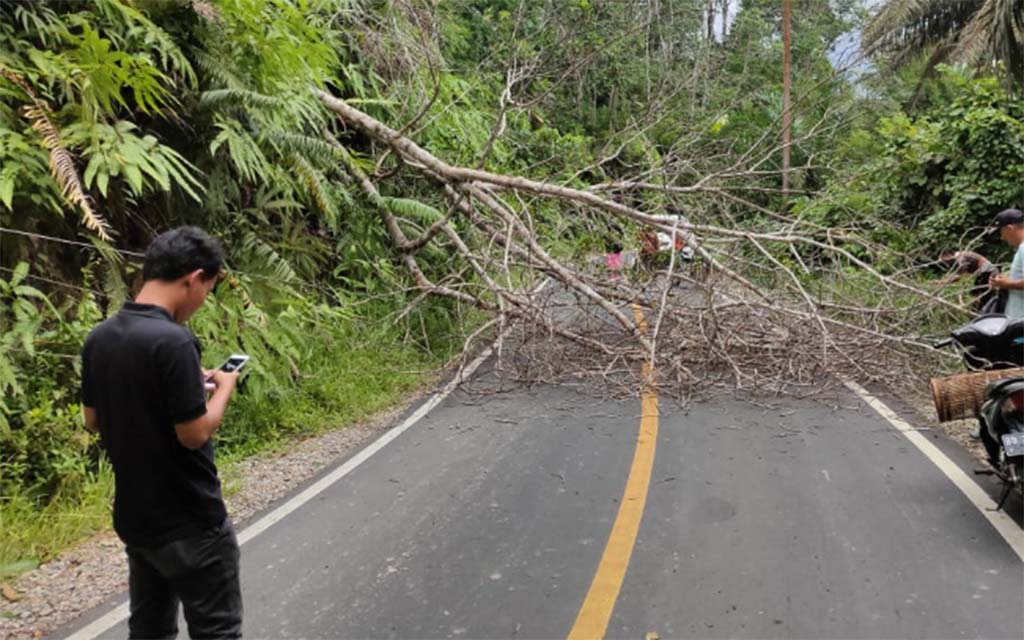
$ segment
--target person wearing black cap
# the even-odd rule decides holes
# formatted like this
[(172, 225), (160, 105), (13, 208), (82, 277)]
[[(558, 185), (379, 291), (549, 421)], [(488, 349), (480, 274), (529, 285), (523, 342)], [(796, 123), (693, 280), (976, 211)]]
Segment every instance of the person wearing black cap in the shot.
[(1008, 275), (993, 276), (990, 280), (990, 285), (996, 289), (1004, 289), (1008, 292), (1005, 310), (1007, 316), (1013, 318), (1024, 317), (1024, 211), (1010, 208), (1001, 212), (995, 217), (994, 226), (1004, 241), (1017, 249)]

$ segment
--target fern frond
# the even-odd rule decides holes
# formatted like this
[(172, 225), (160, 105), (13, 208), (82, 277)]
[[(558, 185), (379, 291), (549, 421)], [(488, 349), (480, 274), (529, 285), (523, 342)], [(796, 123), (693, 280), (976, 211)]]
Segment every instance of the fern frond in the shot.
[(281, 96), (287, 109), (285, 115), (290, 119), (286, 125), (281, 127), (286, 129), (307, 130), (319, 131), (329, 124), (331, 120), (329, 113), (312, 93), (308, 91), (297, 92), (292, 91)]
[(94, 237), (90, 238), (90, 243), (94, 246), (101, 256), (105, 259), (107, 263), (114, 264), (121, 264), (124, 260), (124, 255), (118, 252), (117, 249), (107, 242), (99, 238)]
[(324, 169), (329, 169), (336, 166), (339, 157), (335, 149), (322, 138), (299, 134), (278, 130), (271, 130), (264, 133), (264, 138), (272, 144), (283, 154), (300, 154)]
[(223, 88), (204, 91), (201, 95), (199, 105), (204, 108), (214, 108), (226, 105), (236, 107), (259, 108), (273, 108), (281, 105), (282, 101), (278, 98), (246, 89), (232, 88)]
[(25, 31), (34, 34), (46, 48), (54, 48), (68, 32), (65, 24), (53, 10), (40, 4), (15, 7), (14, 14)]
[(416, 219), (425, 223), (431, 224), (440, 220), (444, 217), (444, 214), (437, 209), (427, 204), (412, 199), (385, 197), (383, 200), (386, 207), (394, 214)]
[(212, 55), (203, 49), (194, 48), (191, 53), (196, 62), (197, 66), (211, 79), (216, 82), (211, 83), (238, 90), (246, 90), (246, 83), (241, 80), (232, 70), (225, 66), (224, 60)]
[(202, 18), (219, 26), (224, 24), (224, 19), (216, 7), (212, 3), (207, 0), (192, 0), (191, 6), (194, 13)]
[(173, 37), (152, 21), (132, 3), (119, 0), (92, 0), (92, 4), (97, 12), (108, 20), (117, 24), (123, 33), (125, 41), (147, 47), (150, 53), (159, 58), (161, 67), (164, 71), (179, 73), (189, 86), (196, 86), (197, 78), (190, 62)]
[(272, 277), (279, 282), (298, 281), (296, 273), (289, 262), (278, 253), (276, 249), (263, 239), (251, 232), (247, 232), (243, 237), (241, 248), (242, 253), (248, 258), (249, 270), (254, 270)]
[(216, 154), (218, 149), (226, 142), (228, 149), (228, 156), (241, 177), (250, 182), (256, 182), (266, 178), (269, 171), (269, 164), (263, 152), (255, 140), (246, 132), (238, 121), (233, 120), (221, 121), (216, 125), (220, 132), (210, 145), (210, 154)]
[(95, 232), (102, 240), (110, 241), (109, 226), (102, 216), (95, 212), (82, 185), (71, 154), (61, 143), (59, 131), (52, 121), (47, 105), (37, 98), (28, 83), (19, 75), (6, 69), (0, 69), (0, 74), (20, 87), (28, 96), (33, 106), (26, 106), (22, 111), (24, 116), (41, 136), (43, 145), (49, 153), (49, 164), (52, 176), (56, 181), (65, 200), (81, 209), (83, 225)]
[(70, 152), (62, 146), (58, 130), (49, 117), (45, 107), (37, 103), (37, 106), (24, 108), (24, 116), (30, 120), (32, 126), (42, 137), (43, 146), (49, 151), (49, 161), (51, 172), (61, 190), (61, 194), (70, 204), (78, 206), (82, 213), (84, 225), (95, 232), (102, 239), (110, 241), (109, 228), (105, 220), (95, 212), (83, 187)]
[(112, 312), (122, 307), (125, 301), (129, 300), (129, 291), (127, 286), (116, 263), (108, 260), (104, 264), (102, 284), (104, 292), (107, 295), (109, 303), (108, 307)]
[[(9, 361), (7, 354), (11, 352), (6, 349), (0, 353), (0, 391), (6, 396), (14, 396), (21, 395), (22, 391), (13, 363)], [(0, 406), (0, 432), (6, 431), (7, 424), (2, 406)]]
[(304, 157), (296, 152), (291, 155), (294, 169), (299, 176), (307, 192), (318, 208), (324, 215), (332, 228), (336, 228), (339, 220), (339, 211), (335, 199), (326, 186), (323, 174), (318, 170)]

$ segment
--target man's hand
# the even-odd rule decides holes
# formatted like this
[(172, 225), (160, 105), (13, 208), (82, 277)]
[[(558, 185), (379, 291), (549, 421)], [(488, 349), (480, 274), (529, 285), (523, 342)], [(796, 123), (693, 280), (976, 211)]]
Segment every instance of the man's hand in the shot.
[(84, 424), (87, 430), (93, 433), (98, 433), (99, 431), (97, 415), (94, 407), (87, 406), (83, 405), (82, 407)]
[(235, 388), (240, 376), (240, 372), (226, 372), (218, 369), (209, 373), (208, 378), (215, 386), (215, 393), (224, 392), (231, 393)]
[(179, 441), (185, 447), (193, 450), (202, 447), (219, 427), (230, 398), (237, 384), (240, 373), (216, 370), (211, 373), (210, 379), (215, 387), (211, 396), (207, 402), (207, 411), (204, 415), (186, 423), (176, 424), (176, 434)]
[(212, 375), (217, 370), (211, 369), (201, 368), (202, 378), (205, 390), (208, 396), (216, 389), (216, 385), (212, 381)]
[(991, 277), (989, 281), (990, 287), (997, 289), (1024, 289), (1024, 280), (1014, 280), (1004, 274), (1000, 274)]

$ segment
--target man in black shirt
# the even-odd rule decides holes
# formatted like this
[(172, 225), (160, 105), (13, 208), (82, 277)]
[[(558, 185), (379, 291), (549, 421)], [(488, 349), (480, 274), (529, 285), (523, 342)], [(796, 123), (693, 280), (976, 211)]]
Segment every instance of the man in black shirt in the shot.
[[(225, 256), (219, 243), (197, 228), (183, 227), (159, 235), (146, 250), (143, 272), (144, 284), (136, 299), (90, 332), (83, 349), (82, 398), (86, 427), (99, 433), (115, 473), (114, 528), (126, 546), (129, 563), (130, 610), (129, 631), (132, 638), (176, 637), (178, 602), (182, 603), (191, 638), (240, 638), (242, 609), (239, 582), (239, 552), (236, 537), (222, 498), (211, 439), (219, 425), (235, 387), (239, 374), (201, 369), (200, 344), (184, 323), (199, 309), (218, 281)], [(215, 386), (207, 399), (206, 379)]]

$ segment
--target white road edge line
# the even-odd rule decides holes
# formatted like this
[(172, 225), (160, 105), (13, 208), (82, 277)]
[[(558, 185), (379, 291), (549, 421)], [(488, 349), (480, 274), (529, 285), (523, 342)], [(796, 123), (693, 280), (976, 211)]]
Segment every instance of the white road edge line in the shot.
[[(435, 394), (399, 425), (392, 428), (343, 464), (243, 530), (238, 535), (238, 541), (241, 546), (265, 531), (350, 473), (368, 459), (419, 421), (450, 395), (453, 390), (464, 380), (469, 378), (493, 353), (493, 345), (486, 349), (441, 390)], [(129, 616), (129, 604), (126, 600), (109, 612), (69, 636), (66, 640), (92, 640), (122, 621)], [(546, 281), (535, 292), (543, 288)]]
[(943, 453), (931, 442), (882, 402), (856, 383), (845, 379), (843, 383), (884, 418), (913, 444), (953, 482), (1004, 539), (1023, 562), (1024, 560), (1024, 535), (1014, 520), (1004, 511), (995, 511), (996, 503), (987, 492), (983, 489), (956, 464)]

